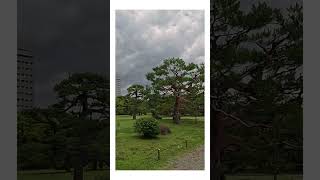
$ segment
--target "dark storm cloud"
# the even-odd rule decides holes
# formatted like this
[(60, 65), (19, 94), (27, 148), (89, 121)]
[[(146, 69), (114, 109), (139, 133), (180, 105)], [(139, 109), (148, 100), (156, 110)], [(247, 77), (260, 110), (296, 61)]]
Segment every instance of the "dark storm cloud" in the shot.
[(165, 59), (171, 57), (182, 57), (186, 62), (204, 63), (204, 11), (128, 11), (121, 10), (116, 12), (116, 59), (117, 73), (121, 80), (121, 90), (122, 94), (126, 94), (126, 88), (130, 85), (135, 83), (142, 84), (148, 84), (144, 74), (151, 71), (153, 67), (161, 63)]
[[(66, 1), (60, 0), (28, 0), (23, 2), (23, 43), (21, 43), (21, 34), (19, 34), (19, 46), (28, 49), (32, 50), (35, 57), (34, 72), (35, 106), (45, 106), (55, 101), (55, 95), (52, 89), (54, 84), (66, 77), (68, 73), (79, 72), (93, 72), (109, 74), (109, 54), (106, 53), (109, 51), (109, 42), (107, 38), (109, 34), (107, 11), (106, 1), (102, 0), (70, 0)], [(18, 32), (21, 33), (21, 26), (19, 26)]]
[(302, 3), (302, 0), (240, 0), (241, 9), (246, 10), (250, 9), (252, 5), (257, 3), (260, 2), (267, 2), (271, 7), (278, 8), (287, 8), (291, 5), (295, 4), (296, 2), (301, 3)]

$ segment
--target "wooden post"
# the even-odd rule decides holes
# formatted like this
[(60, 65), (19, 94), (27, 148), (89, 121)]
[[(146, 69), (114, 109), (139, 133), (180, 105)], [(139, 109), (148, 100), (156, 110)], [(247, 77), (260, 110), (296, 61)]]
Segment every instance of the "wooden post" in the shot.
[(186, 148), (188, 148), (188, 144), (187, 140), (185, 140), (185, 144)]
[(160, 149), (158, 149), (158, 160), (160, 160)]

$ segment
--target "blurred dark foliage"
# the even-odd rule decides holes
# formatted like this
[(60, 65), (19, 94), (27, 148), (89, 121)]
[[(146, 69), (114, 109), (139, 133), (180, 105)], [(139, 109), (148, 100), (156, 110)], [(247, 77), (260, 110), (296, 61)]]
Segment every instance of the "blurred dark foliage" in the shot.
[(212, 179), (218, 180), (225, 179), (225, 174), (250, 173), (264, 173), (273, 174), (275, 180), (280, 173), (302, 173), (302, 128), (303, 120), (302, 116), (303, 108), (303, 76), (302, 72), (303, 60), (303, 17), (301, 4), (294, 4), (286, 9), (273, 8), (263, 1), (253, 4), (250, 10), (245, 12), (240, 10), (240, 0), (212, 0), (211, 5), (210, 34), (211, 68), (211, 129), (212, 135), (211, 152), (211, 169)]

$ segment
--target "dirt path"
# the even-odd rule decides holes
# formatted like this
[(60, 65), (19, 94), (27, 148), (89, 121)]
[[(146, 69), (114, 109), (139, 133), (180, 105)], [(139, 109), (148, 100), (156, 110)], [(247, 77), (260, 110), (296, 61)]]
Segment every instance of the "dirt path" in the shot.
[(168, 169), (175, 170), (203, 170), (204, 168), (204, 147), (202, 146), (198, 148), (189, 153), (185, 154), (174, 161), (170, 162), (168, 166)]

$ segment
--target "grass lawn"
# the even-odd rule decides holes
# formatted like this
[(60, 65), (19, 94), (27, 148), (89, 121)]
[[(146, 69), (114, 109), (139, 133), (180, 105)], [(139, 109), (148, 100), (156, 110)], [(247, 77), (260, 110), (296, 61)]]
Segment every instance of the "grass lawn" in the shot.
[[(116, 170), (149, 170), (166, 169), (166, 165), (171, 161), (187, 152), (189, 152), (198, 147), (204, 144), (204, 121), (203, 117), (199, 117), (197, 123), (193, 117), (182, 117), (182, 123), (178, 125), (174, 124), (171, 117), (167, 117), (160, 120), (160, 124), (165, 124), (171, 129), (172, 133), (167, 135), (160, 135), (155, 139), (144, 139), (140, 137), (134, 132), (132, 116), (118, 115), (116, 118), (116, 124), (117, 128), (116, 133)], [(157, 159), (157, 149), (160, 148), (160, 160)], [(187, 148), (186, 145), (186, 139), (187, 141)]]
[[(243, 175), (239, 176), (235, 175), (236, 176), (228, 176), (227, 175), (226, 180), (273, 180), (273, 176), (271, 174), (270, 176), (266, 175)], [(278, 180), (303, 180), (303, 176), (301, 175), (279, 175), (278, 178)]]
[[(17, 178), (17, 180), (72, 180), (73, 178), (72, 174), (70, 171), (69, 173), (64, 171), (50, 170), (35, 170), (33, 171), (18, 171)], [(98, 170), (96, 171), (85, 171), (84, 174), (84, 180), (107, 180), (106, 178), (102, 179), (102, 177), (108, 177), (108, 174), (106, 170)]]

